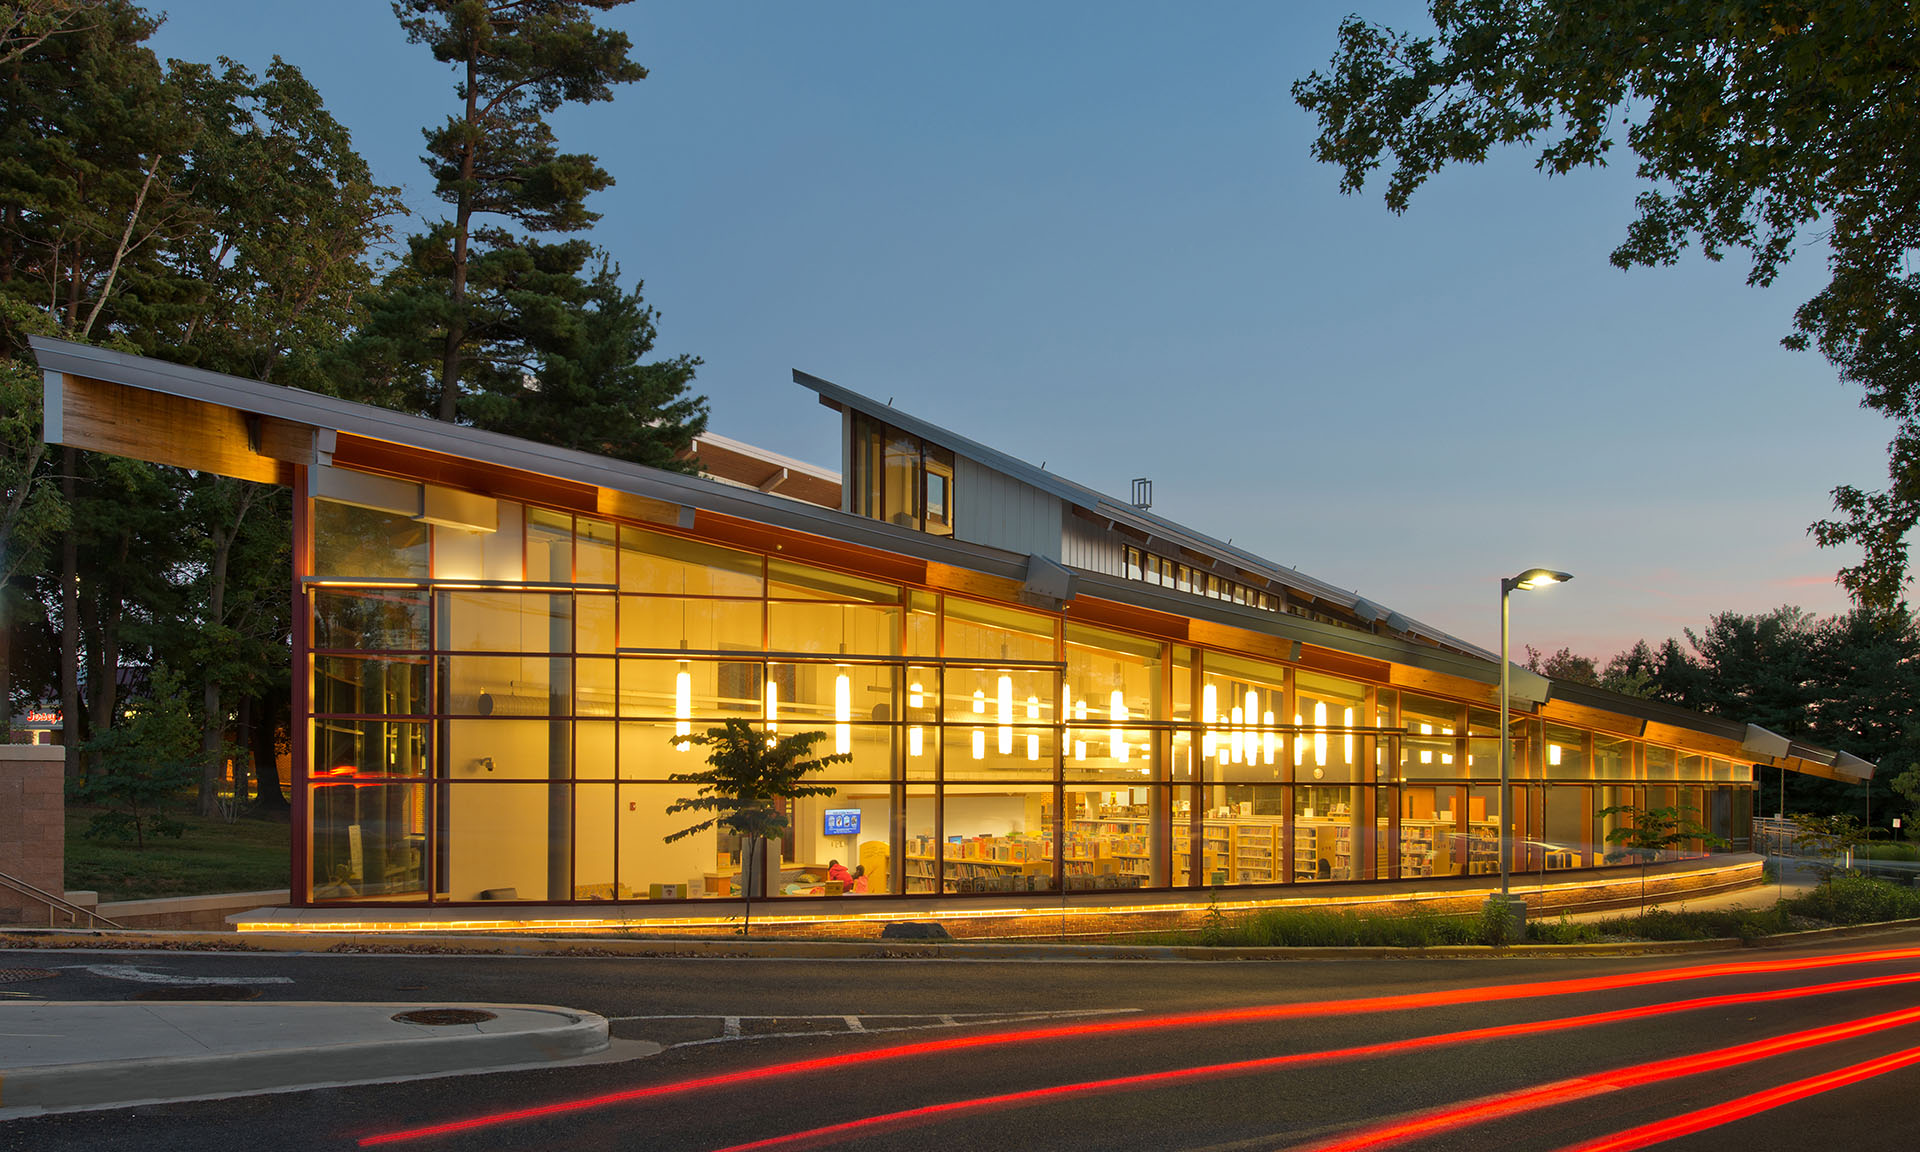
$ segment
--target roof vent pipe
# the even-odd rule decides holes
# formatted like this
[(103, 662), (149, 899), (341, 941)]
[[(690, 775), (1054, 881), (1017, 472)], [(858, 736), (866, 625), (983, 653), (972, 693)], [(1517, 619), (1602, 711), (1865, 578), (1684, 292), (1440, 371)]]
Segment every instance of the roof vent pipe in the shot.
[(1132, 479), (1132, 490), (1131, 503), (1133, 507), (1142, 510), (1147, 510), (1151, 508), (1153, 501), (1153, 481), (1149, 478), (1141, 477)]

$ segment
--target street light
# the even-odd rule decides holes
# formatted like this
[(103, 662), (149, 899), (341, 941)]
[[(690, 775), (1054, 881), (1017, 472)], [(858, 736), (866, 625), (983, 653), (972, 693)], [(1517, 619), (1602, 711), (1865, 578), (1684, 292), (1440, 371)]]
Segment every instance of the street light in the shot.
[(1500, 858), (1501, 876), (1500, 899), (1505, 908), (1511, 910), (1510, 881), (1513, 816), (1511, 812), (1510, 779), (1511, 742), (1510, 731), (1509, 594), (1515, 589), (1532, 590), (1572, 580), (1571, 574), (1540, 568), (1532, 568), (1514, 577), (1501, 579), (1500, 604), (1501, 618), (1500, 673), (1500, 729), (1501, 733), (1499, 806), (1502, 829), (1500, 840)]

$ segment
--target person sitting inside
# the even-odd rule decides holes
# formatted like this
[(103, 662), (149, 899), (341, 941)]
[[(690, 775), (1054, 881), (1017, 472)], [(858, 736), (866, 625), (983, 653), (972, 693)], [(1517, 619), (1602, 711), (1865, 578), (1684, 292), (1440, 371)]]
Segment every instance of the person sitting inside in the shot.
[(830, 882), (838, 882), (845, 886), (851, 884), (852, 876), (848, 869), (836, 859), (831, 859), (828, 866), (826, 879)]
[(851, 874), (851, 881), (848, 891), (854, 894), (868, 894), (870, 882), (863, 865), (857, 865)]

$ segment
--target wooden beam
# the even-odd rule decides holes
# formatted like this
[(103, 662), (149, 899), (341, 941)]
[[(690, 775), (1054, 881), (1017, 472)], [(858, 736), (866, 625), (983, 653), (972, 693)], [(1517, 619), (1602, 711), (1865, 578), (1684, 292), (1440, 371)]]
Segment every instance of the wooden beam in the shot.
[(63, 445), (174, 467), (197, 470), (263, 483), (290, 485), (293, 465), (312, 459), (314, 427), (258, 417), (250, 429), (249, 414), (230, 408), (71, 374), (62, 374), (60, 391), (60, 441)]

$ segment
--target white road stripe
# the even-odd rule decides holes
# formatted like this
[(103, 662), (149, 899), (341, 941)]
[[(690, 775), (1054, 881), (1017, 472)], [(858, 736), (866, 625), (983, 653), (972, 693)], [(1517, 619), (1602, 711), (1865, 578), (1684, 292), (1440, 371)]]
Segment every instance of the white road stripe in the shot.
[(86, 965), (64, 965), (63, 968), (84, 970), (96, 976), (134, 982), (178, 986), (230, 986), (264, 984), (290, 984), (294, 982), (291, 978), (276, 976), (201, 977), (149, 972), (135, 965), (115, 964)]

